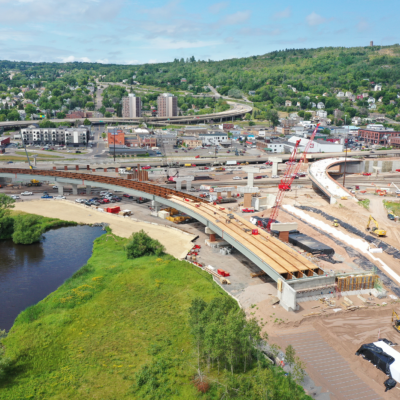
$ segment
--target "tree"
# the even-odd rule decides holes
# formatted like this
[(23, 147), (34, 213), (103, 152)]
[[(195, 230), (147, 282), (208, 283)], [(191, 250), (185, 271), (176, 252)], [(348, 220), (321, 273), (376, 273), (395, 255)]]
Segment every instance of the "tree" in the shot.
[(94, 102), (87, 102), (86, 104), (86, 108), (88, 108), (90, 110), (94, 110)]
[(245, 120), (250, 120), (251, 118), (251, 114), (250, 113), (246, 113), (245, 116)]
[(267, 117), (268, 119), (271, 123), (273, 127), (275, 127), (279, 125), (279, 116), (276, 110), (269, 110), (267, 113)]
[(83, 123), (83, 125), (88, 126), (92, 125), (91, 124), (91, 122), (86, 118)]
[(305, 112), (304, 116), (304, 120), (307, 121), (309, 121), (311, 119), (312, 115), (311, 113), (307, 112)]
[(306, 367), (306, 363), (302, 361), (297, 357), (295, 359), (293, 370), (293, 377), (295, 381), (299, 384), (302, 384), (307, 374), (305, 369)]
[(17, 244), (31, 244), (39, 241), (42, 234), (41, 217), (37, 215), (17, 215), (14, 220), (14, 232), (12, 236), (13, 242)]
[(15, 207), (14, 203), (16, 201), (9, 196), (2, 193), (0, 193), (0, 218), (2, 218), (10, 215), (10, 209), (11, 209)]
[(25, 108), (25, 112), (29, 114), (36, 113), (37, 109), (34, 105), (31, 104), (27, 104)]
[(160, 256), (165, 253), (165, 247), (157, 240), (153, 239), (142, 230), (138, 231), (131, 236), (130, 241), (125, 247), (127, 254), (127, 259), (132, 259), (140, 257), (147, 255), (153, 255)]
[(8, 196), (0, 192), (0, 240), (10, 239), (14, 230), (14, 221), (12, 217), (10, 217), (10, 209), (14, 207), (15, 200)]
[(58, 119), (64, 119), (66, 116), (67, 115), (63, 112), (58, 112), (56, 116), (57, 116)]
[(255, 122), (253, 121), (249, 121), (248, 125), (250, 126), (254, 126), (255, 124)]
[(191, 329), (191, 333), (193, 337), (195, 345), (196, 345), (198, 354), (198, 368), (200, 368), (200, 359), (201, 355), (200, 350), (203, 346), (205, 330), (205, 322), (202, 317), (202, 314), (206, 308), (207, 304), (203, 299), (199, 298), (195, 298), (192, 302), (189, 311), (189, 324)]
[(228, 95), (229, 97), (238, 98), (242, 98), (242, 91), (241, 93), (240, 89), (236, 88), (233, 88), (228, 91)]
[(103, 106), (99, 108), (99, 112), (103, 114), (104, 115), (106, 111), (106, 108)]
[(290, 368), (295, 362), (296, 353), (295, 350), (292, 345), (288, 345), (285, 350), (285, 358), (286, 364), (288, 364)]
[(110, 112), (105, 112), (104, 115), (106, 118), (111, 118), (112, 117), (112, 113)]
[(18, 121), (20, 118), (20, 116), (18, 112), (16, 111), (18, 110), (11, 110), (7, 115), (7, 119), (10, 121)]
[(103, 131), (101, 135), (104, 140), (106, 137), (107, 136), (105, 132), (104, 133)]
[(56, 127), (55, 123), (49, 120), (49, 119), (45, 119), (39, 123), (39, 127), (42, 128), (54, 128)]

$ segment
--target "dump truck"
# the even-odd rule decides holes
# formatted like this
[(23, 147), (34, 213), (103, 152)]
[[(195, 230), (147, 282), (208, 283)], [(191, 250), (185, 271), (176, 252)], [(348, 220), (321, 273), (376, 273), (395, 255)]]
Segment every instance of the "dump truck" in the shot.
[(26, 183), (26, 186), (30, 187), (34, 186), (37, 187), (42, 185), (41, 182), (35, 179), (32, 179), (30, 182)]
[[(371, 216), (370, 215), (366, 229), (367, 231), (371, 230), (371, 233), (375, 235), (380, 237), (382, 236), (386, 236), (386, 231), (382, 229), (379, 228), (379, 225), (377, 221)], [(370, 228), (370, 224), (372, 221), (375, 225), (375, 227)]]

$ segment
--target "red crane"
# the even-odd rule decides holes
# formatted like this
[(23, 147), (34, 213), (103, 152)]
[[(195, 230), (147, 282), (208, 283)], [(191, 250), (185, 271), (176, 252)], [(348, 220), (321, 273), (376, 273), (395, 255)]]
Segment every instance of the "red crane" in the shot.
[(297, 164), (296, 159), (298, 148), (301, 142), (301, 139), (297, 140), (294, 148), (288, 162), (286, 163), (288, 166), (285, 175), (278, 186), (279, 191), (276, 198), (272, 213), (269, 219), (266, 229), (269, 231), (271, 225), (276, 219), (278, 215), (280, 207), (282, 203), (285, 193), (291, 189), (291, 185), (293, 181), (297, 175), (303, 162), (305, 162), (307, 153), (309, 149), (313, 147), (312, 142), (318, 130), (320, 124), (317, 124), (315, 129), (303, 152), (303, 156)]

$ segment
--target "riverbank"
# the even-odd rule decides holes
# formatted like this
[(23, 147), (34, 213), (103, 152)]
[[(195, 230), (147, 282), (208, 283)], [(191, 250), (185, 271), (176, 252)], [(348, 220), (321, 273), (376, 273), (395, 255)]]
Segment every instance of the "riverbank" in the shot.
[[(253, 354), (245, 373), (241, 367), (232, 372), (203, 362), (201, 367), (209, 378), (205, 377), (210, 386), (207, 394), (202, 394), (192, 382), (198, 371), (197, 350), (188, 324), (189, 310), (194, 299), (233, 301), (212, 279), (210, 275), (191, 264), (166, 255), (161, 257), (149, 256), (132, 260), (127, 258), (125, 248), (128, 240), (114, 235), (109, 231), (94, 241), (93, 254), (86, 264), (53, 293), (37, 304), (23, 311), (16, 320), (8, 336), (3, 342), (10, 362), (4, 378), (0, 380), (0, 400), (29, 398), (62, 399), (216, 399), (258, 399), (267, 389), (270, 400), (312, 400), (279, 368), (272, 367)], [(221, 343), (230, 338), (220, 337)], [(229, 386), (229, 395), (224, 395)]]
[(153, 238), (160, 241), (165, 247), (167, 252), (174, 257), (180, 259), (185, 258), (188, 252), (192, 249), (193, 245), (192, 241), (196, 236), (178, 230), (152, 224), (132, 220), (128, 218), (119, 217), (105, 212), (99, 212), (92, 208), (87, 207), (67, 201), (42, 200), (30, 201), (19, 202), (15, 204), (15, 210), (52, 218), (58, 218), (84, 224), (107, 223), (116, 235), (124, 238), (128, 238), (134, 233), (143, 230)]

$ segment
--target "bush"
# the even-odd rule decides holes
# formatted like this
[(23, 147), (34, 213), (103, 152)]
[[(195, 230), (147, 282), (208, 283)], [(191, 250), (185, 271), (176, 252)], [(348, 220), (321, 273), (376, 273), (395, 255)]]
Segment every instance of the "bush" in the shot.
[(36, 215), (18, 215), (14, 220), (14, 232), (12, 236), (14, 243), (19, 244), (31, 244), (39, 241), (42, 233), (41, 217)]
[(0, 240), (2, 240), (11, 239), (14, 231), (14, 222), (13, 218), (9, 217), (5, 217), (0, 219)]
[(165, 247), (157, 240), (153, 239), (142, 230), (131, 235), (130, 242), (126, 246), (127, 258), (132, 259), (148, 255), (152, 255), (161, 256), (165, 251)]

